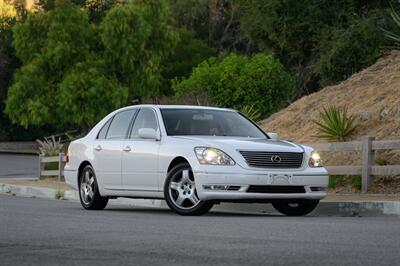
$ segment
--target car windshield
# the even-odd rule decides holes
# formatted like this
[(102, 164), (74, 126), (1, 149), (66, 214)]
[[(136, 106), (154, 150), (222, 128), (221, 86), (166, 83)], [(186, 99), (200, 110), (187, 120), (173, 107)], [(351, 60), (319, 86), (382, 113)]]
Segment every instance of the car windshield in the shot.
[(216, 136), (229, 136), (242, 137), (263, 138), (267, 138), (265, 134), (254, 124), (240, 113), (231, 111), (206, 109), (172, 109), (166, 108), (161, 110), (161, 111), (168, 136), (187, 135)]

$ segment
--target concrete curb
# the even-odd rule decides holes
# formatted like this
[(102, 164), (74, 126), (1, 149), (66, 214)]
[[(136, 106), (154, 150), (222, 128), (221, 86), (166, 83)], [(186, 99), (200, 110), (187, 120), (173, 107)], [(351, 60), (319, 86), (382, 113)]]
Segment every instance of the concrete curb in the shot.
[[(318, 207), (311, 215), (324, 216), (368, 216), (372, 217), (387, 216), (396, 216), (400, 217), (400, 201), (326, 201), (322, 200)], [(51, 199), (55, 199), (57, 189), (37, 187), (16, 185), (0, 183), (0, 194), (6, 194), (25, 197)], [(271, 204), (252, 204), (230, 203), (223, 203), (214, 206), (213, 211), (250, 213), (261, 214), (276, 214), (276, 213)], [(111, 205), (123, 205), (135, 207), (145, 207), (168, 208), (163, 200), (133, 199), (118, 198), (118, 199), (111, 201)], [(77, 190), (65, 190), (63, 200), (79, 201), (79, 196)]]

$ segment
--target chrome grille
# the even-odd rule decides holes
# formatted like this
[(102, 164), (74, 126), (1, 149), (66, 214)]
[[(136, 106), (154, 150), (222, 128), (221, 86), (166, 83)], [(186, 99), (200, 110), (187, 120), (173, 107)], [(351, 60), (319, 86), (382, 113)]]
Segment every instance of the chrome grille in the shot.
[(248, 165), (252, 167), (265, 168), (299, 168), (302, 166), (303, 158), (303, 153), (287, 152), (276, 152), (254, 151), (239, 151), (246, 161)]

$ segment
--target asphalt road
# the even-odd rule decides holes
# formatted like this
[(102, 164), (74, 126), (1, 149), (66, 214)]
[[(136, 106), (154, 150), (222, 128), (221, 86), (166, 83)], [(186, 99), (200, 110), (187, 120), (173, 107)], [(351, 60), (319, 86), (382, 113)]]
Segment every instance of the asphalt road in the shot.
[(187, 265), (400, 265), (400, 218), (334, 217), (308, 217), (294, 218), (275, 215), (252, 215), (219, 213), (213, 212), (203, 217), (182, 217), (163, 209), (137, 208), (129, 208), (122, 206), (109, 206), (103, 211), (84, 211), (77, 202), (34, 199), (0, 195), (0, 265)]
[(0, 153), (0, 178), (34, 178), (38, 176), (38, 155), (26, 155), (14, 154)]

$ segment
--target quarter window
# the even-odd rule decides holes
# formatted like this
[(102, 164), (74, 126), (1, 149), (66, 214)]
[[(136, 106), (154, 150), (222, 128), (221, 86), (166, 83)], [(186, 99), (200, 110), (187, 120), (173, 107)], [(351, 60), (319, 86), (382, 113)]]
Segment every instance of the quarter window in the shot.
[(112, 120), (113, 119), (109, 119), (104, 125), (99, 132), (97, 136), (97, 139), (105, 139), (106, 137), (107, 132)]
[(152, 128), (157, 131), (158, 129), (157, 119), (153, 110), (149, 109), (141, 109), (135, 120), (130, 136), (130, 138), (139, 138), (139, 129), (144, 128)]
[(135, 113), (135, 110), (128, 110), (126, 111), (122, 111), (115, 115), (108, 130), (107, 134), (106, 139), (122, 139), (126, 137), (127, 135), (128, 129), (133, 117)]

